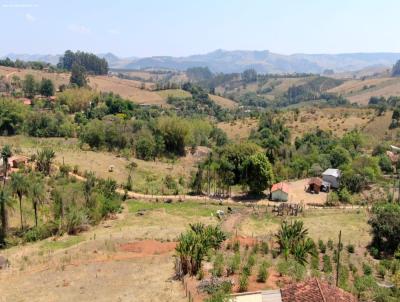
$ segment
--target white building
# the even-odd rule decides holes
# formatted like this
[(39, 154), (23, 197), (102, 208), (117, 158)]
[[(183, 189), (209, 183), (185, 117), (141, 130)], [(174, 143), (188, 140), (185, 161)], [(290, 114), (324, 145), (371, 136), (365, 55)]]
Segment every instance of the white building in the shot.
[(340, 182), (341, 173), (339, 169), (335, 169), (329, 168), (331, 169), (328, 169), (322, 173), (322, 177), (323, 181), (330, 183), (331, 187), (334, 188), (339, 188)]

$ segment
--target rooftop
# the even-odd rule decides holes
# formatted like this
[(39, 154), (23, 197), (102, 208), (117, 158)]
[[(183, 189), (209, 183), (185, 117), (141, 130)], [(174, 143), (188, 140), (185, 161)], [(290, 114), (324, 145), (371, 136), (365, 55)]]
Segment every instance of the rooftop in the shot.
[(340, 177), (341, 174), (339, 169), (336, 169), (330, 168), (326, 170), (321, 174), (324, 176), (329, 176)]
[(281, 183), (277, 183), (272, 186), (271, 191), (272, 192), (274, 192), (280, 190), (286, 193), (289, 193), (289, 184), (284, 182), (279, 182)]
[(350, 302), (354, 302), (358, 300), (352, 295), (339, 288), (335, 287), (324, 281), (318, 280), (317, 278), (313, 278), (308, 280), (304, 282), (298, 283), (293, 284), (286, 287), (281, 290), (283, 302)]

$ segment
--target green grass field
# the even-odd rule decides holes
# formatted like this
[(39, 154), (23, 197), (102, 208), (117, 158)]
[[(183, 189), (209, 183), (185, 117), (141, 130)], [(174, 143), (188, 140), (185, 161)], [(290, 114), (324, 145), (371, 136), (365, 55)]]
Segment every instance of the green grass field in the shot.
[[(366, 246), (370, 241), (369, 227), (367, 223), (368, 218), (367, 213), (363, 210), (320, 209), (312, 210), (310, 209), (305, 212), (303, 216), (295, 217), (287, 217), (287, 219), (298, 219), (303, 221), (305, 226), (308, 230), (311, 237), (315, 240), (323, 239), (326, 240), (331, 239), (335, 241), (338, 237), (339, 231), (342, 230), (342, 239), (345, 244), (351, 243), (361, 246)], [(282, 218), (268, 214), (261, 217), (257, 217), (253, 215), (245, 218), (241, 225), (241, 232), (247, 236), (272, 236), (279, 227)]]

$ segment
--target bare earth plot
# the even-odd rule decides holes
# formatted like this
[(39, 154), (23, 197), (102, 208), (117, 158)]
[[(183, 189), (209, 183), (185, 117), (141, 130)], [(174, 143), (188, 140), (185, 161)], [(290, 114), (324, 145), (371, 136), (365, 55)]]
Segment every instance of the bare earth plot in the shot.
[[(2, 251), (3, 255), (9, 259), (11, 265), (8, 269), (0, 271), (0, 301), (138, 301), (169, 301), (174, 302), (187, 301), (181, 283), (171, 280), (173, 273), (173, 264), (174, 242), (180, 233), (184, 231), (190, 222), (202, 222), (213, 225), (217, 220), (209, 214), (215, 212), (216, 206), (185, 204), (176, 204), (172, 205), (160, 203), (158, 208), (154, 208), (155, 204), (139, 202), (128, 202), (125, 210), (115, 221), (107, 221), (89, 231), (78, 236), (65, 236), (56, 241), (49, 240), (15, 247)], [(137, 216), (137, 209), (146, 209), (144, 216)]]

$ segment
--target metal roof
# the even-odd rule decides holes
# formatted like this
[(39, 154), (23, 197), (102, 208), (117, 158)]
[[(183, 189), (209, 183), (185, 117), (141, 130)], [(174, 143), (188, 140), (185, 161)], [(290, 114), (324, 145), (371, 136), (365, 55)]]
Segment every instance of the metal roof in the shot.
[(341, 174), (339, 169), (336, 169), (330, 168), (326, 170), (321, 174), (324, 176), (329, 176), (340, 177)]

